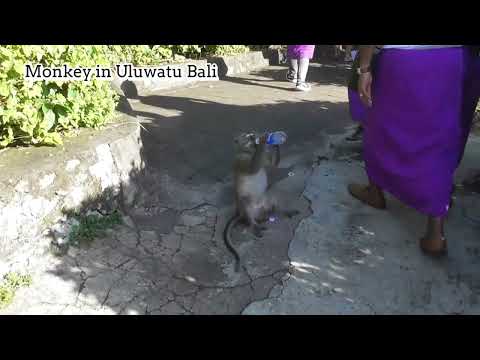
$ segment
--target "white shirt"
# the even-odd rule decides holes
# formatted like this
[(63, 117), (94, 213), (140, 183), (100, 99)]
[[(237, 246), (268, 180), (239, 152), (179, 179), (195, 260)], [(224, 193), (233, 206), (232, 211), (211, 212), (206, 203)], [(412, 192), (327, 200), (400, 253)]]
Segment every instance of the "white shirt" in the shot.
[(384, 44), (383, 49), (402, 49), (407, 50), (412, 49), (416, 49), (420, 50), (425, 49), (448, 48), (453, 47), (460, 47), (463, 45), (385, 45)]

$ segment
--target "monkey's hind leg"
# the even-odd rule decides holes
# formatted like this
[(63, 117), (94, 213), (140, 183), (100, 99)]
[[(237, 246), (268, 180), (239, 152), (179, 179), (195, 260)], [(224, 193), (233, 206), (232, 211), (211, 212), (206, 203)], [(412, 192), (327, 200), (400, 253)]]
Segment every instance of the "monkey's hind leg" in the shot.
[(263, 236), (263, 231), (266, 230), (266, 227), (261, 225), (257, 220), (257, 209), (253, 208), (254, 207), (250, 207), (246, 209), (248, 221), (249, 222), (250, 228), (254, 236), (258, 238), (262, 238)]

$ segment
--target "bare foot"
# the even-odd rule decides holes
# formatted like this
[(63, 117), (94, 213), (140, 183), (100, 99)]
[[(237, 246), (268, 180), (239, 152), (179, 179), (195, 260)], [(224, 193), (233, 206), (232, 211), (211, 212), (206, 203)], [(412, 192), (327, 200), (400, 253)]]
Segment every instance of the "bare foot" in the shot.
[(377, 209), (386, 209), (386, 202), (382, 191), (376, 187), (371, 185), (349, 184), (348, 189), (351, 195), (366, 204)]

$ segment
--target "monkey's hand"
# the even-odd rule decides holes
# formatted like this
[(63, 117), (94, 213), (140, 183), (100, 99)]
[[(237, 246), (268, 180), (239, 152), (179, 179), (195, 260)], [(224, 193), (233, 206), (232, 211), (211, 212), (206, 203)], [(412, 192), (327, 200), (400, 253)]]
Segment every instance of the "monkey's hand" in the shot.
[(268, 134), (264, 134), (258, 138), (258, 144), (263, 145), (265, 145), (267, 141), (267, 138)]

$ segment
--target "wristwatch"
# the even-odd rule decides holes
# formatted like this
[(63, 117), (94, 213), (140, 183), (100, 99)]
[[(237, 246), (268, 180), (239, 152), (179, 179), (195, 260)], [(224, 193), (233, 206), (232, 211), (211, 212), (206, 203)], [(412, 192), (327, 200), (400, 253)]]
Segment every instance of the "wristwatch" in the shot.
[(357, 70), (357, 74), (359, 75), (371, 72), (371, 70), (370, 66), (368, 66), (364, 68), (358, 67)]

